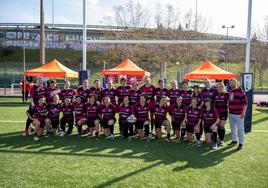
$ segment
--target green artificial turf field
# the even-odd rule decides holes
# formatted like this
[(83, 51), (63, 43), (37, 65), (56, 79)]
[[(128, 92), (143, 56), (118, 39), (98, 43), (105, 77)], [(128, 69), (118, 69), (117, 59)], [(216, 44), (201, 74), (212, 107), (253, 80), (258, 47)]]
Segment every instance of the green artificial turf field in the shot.
[[(25, 137), (21, 136), (25, 124), (27, 104), (20, 104), (20, 99), (0, 98), (0, 187), (121, 187), (232, 187), (268, 187), (268, 108), (254, 107), (253, 120), (253, 132), (246, 134), (246, 140), (244, 149), (238, 152), (235, 147), (224, 146), (220, 147), (216, 150), (212, 150), (204, 144), (200, 147), (196, 146), (195, 142), (179, 144), (175, 142), (168, 144), (164, 141), (156, 140), (151, 140), (148, 144), (146, 141), (136, 140), (129, 141), (122, 138), (117, 134), (116, 139), (112, 140), (103, 138), (97, 139), (85, 136), (80, 139), (76, 139), (76, 131), (70, 136), (62, 138), (58, 137), (43, 138), (41, 141), (33, 142), (33, 136)], [(230, 142), (230, 131), (226, 132), (226, 142)], [(225, 127), (229, 128), (228, 123)]]

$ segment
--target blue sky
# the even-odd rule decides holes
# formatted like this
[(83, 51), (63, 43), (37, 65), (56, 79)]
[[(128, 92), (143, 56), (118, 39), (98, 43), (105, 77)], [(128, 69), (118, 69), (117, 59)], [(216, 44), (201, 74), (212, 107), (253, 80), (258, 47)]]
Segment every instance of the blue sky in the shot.
[[(247, 10), (247, 6), (248, 0), (198, 0), (198, 12), (207, 18), (211, 20), (211, 26), (208, 32), (221, 34), (225, 34), (226, 31), (221, 28), (222, 25), (235, 25), (235, 29), (230, 30), (230, 35), (239, 36), (246, 36)], [(0, 13), (0, 22), (35, 22), (35, 23), (39, 22), (39, 0), (1, 0)], [(54, 0), (54, 15), (55, 23), (82, 23), (82, 4), (83, 0)], [(113, 12), (113, 7), (121, 4), (125, 4), (127, 0), (87, 0), (88, 14), (88, 24), (100, 24), (104, 16), (111, 16)], [(163, 7), (168, 3), (180, 9), (181, 15), (191, 8), (194, 9), (196, 0), (133, 0), (139, 2), (145, 6), (151, 14), (154, 14), (155, 7), (157, 2)], [(264, 22), (264, 18), (268, 13), (268, 0), (253, 0), (253, 28), (258, 25), (262, 26)], [(52, 17), (52, 0), (45, 0), (45, 23), (51, 23)]]

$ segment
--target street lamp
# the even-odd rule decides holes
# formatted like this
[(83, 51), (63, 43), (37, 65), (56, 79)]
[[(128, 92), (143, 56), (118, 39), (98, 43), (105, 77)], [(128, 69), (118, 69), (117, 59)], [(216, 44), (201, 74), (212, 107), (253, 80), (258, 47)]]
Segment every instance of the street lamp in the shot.
[[(224, 25), (222, 25), (222, 29), (226, 29), (226, 38), (228, 41), (229, 35), (229, 29), (234, 29), (235, 27), (235, 25), (228, 26)], [(225, 58), (227, 65), (226, 63), (227, 67), (227, 71), (229, 71), (230, 64), (229, 59), (229, 54), (228, 47), (226, 44), (226, 58)]]

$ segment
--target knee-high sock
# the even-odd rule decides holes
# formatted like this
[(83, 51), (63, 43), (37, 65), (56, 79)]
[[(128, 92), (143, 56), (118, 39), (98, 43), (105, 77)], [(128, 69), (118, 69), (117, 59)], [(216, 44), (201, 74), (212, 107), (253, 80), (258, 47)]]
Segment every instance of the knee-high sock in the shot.
[(149, 124), (145, 124), (147, 125), (144, 125), (145, 132), (145, 136), (148, 137), (149, 135)]
[(224, 140), (225, 134), (225, 127), (223, 126), (219, 126), (218, 128), (218, 132), (219, 138), (220, 140)]
[(216, 143), (217, 143), (217, 132), (213, 132), (212, 134), (213, 142)]
[(114, 125), (110, 125), (110, 134), (114, 134)]
[(27, 118), (26, 125), (25, 126), (25, 130), (28, 130), (32, 122), (33, 121), (29, 118)]
[(182, 128), (181, 131), (181, 139), (183, 139), (186, 133), (186, 128)]
[(201, 134), (199, 133), (195, 133), (197, 141), (198, 140), (200, 140), (201, 136)]

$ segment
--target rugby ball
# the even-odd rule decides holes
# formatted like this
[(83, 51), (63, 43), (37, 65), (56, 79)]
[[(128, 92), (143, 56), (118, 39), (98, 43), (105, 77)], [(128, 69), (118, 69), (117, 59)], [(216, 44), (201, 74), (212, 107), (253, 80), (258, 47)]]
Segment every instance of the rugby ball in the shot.
[(135, 123), (137, 120), (135, 116), (134, 115), (130, 115), (127, 119), (127, 122), (130, 123)]

